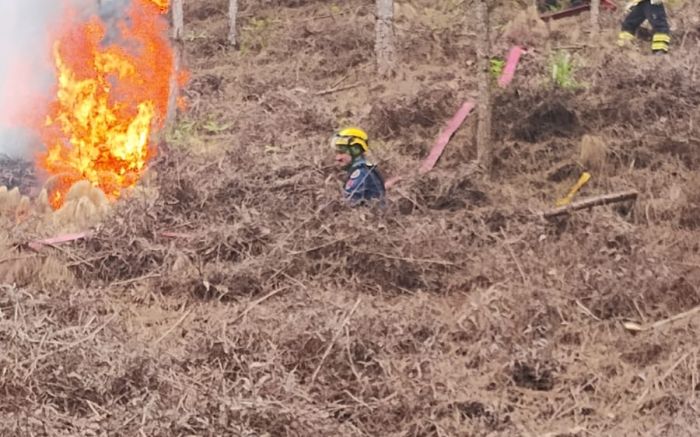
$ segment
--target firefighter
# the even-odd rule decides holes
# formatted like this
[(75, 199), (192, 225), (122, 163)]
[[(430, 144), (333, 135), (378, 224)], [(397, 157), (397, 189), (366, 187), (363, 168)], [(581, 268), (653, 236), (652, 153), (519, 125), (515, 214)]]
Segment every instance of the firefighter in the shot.
[(640, 25), (647, 19), (650, 23), (653, 30), (652, 45), (652, 52), (658, 55), (662, 55), (668, 53), (670, 41), (670, 30), (664, 5), (662, 0), (633, 0), (628, 2), (625, 8), (627, 14), (622, 24), (622, 29), (619, 35), (618, 44), (622, 47), (626, 46), (635, 38), (635, 34)]
[(332, 139), (332, 145), (336, 153), (336, 163), (348, 172), (344, 186), (344, 197), (352, 206), (362, 204), (372, 199), (383, 200), (385, 193), (384, 180), (377, 167), (368, 162), (365, 155), (369, 149), (368, 145), (369, 141), (367, 133), (363, 130), (355, 127), (339, 130)]

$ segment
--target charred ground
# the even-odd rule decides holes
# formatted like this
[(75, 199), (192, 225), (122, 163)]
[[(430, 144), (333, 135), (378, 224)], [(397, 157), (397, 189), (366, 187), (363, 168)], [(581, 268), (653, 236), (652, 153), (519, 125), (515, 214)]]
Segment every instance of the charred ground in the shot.
[[(458, 2), (400, 2), (397, 14), (400, 67), (396, 79), (379, 82), (372, 74), (372, 2), (352, 0), (337, 7), (321, 1), (265, 1), (242, 9), (240, 50), (226, 48), (225, 1), (189, 2), (187, 9), (186, 63), (192, 71), (188, 107), (155, 165), (157, 195), (121, 202), (92, 238), (67, 249), (31, 254), (20, 244), (32, 236), (28, 224), (18, 224), (0, 243), (13, 249), (0, 265), (7, 282), (0, 297), (0, 337), (5, 353), (0, 362), (0, 425), (6, 435), (246, 435), (362, 435), (413, 436), (476, 435), (693, 435), (698, 426), (698, 320), (689, 318), (635, 334), (624, 329), (621, 322), (651, 323), (700, 306), (700, 181), (697, 1), (674, 10), (676, 45), (669, 59), (581, 46), (584, 39), (553, 27), (550, 38), (526, 54), (513, 86), (495, 96), (496, 167), (492, 178), (468, 162), (473, 150), (471, 121), (454, 137), (437, 169), (421, 178), (412, 174), (445, 121), (476, 89), (469, 23)], [(375, 138), (375, 157), (387, 175), (408, 175), (392, 193), (388, 210), (348, 210), (338, 199), (339, 179), (328, 161), (327, 139), (334, 128), (348, 121), (365, 125)], [(583, 212), (548, 223), (536, 213), (551, 206), (585, 169), (594, 174), (583, 196), (633, 187), (641, 193), (637, 202)], [(549, 48), (573, 44), (580, 89), (556, 89), (549, 78)], [(602, 160), (581, 151), (588, 135), (604, 144)], [(584, 17), (569, 20), (562, 29), (586, 29)], [(509, 44), (498, 37), (493, 54), (502, 57)], [(499, 26), (516, 14), (514, 7), (496, 16)], [(614, 19), (606, 17), (610, 39), (614, 38)]]

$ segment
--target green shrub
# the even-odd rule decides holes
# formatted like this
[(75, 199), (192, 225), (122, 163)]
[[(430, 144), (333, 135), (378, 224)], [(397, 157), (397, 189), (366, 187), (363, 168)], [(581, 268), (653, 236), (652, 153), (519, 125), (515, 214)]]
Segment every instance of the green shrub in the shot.
[(550, 62), (551, 68), (551, 76), (554, 86), (563, 89), (574, 89), (583, 87), (574, 79), (575, 64), (571, 57), (570, 53), (561, 51), (558, 51), (552, 58)]
[(490, 71), (491, 75), (494, 79), (498, 80), (502, 74), (505, 66), (505, 61), (501, 59), (497, 58), (490, 60)]

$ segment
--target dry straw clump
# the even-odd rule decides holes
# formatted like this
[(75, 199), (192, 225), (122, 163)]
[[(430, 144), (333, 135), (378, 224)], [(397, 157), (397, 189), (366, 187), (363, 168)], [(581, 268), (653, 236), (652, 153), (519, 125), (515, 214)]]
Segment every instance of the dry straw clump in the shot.
[[(422, 177), (409, 174), (389, 195), (388, 207), (349, 208), (338, 199), (342, 181), (322, 160), (334, 118), (373, 119), (372, 126), (388, 126), (384, 140), (393, 160), (381, 169), (417, 168), (423, 139), (438, 133), (452, 98), (457, 106), (465, 96), (446, 93), (446, 80), (468, 88), (471, 76), (459, 47), (464, 25), (440, 33), (405, 22), (415, 44), (401, 49), (403, 74), (427, 90), (418, 112), (415, 97), (397, 94), (391, 83), (355, 86), (341, 97), (314, 93), (356, 83), (349, 72), (369, 73), (372, 61), (361, 55), (371, 46), (372, 15), (361, 1), (339, 11), (317, 10), (320, 2), (267, 2), (247, 5), (241, 17), (276, 19), (258, 35), (269, 43), (251, 54), (223, 50), (217, 38), (204, 33), (187, 45), (193, 72), (194, 105), (173, 136), (184, 147), (198, 141), (227, 152), (198, 155), (171, 146), (154, 165), (156, 186), (115, 203), (89, 239), (33, 254), (24, 244), (36, 237), (27, 222), (7, 221), (0, 242), (16, 256), (55, 257), (75, 277), (71, 284), (47, 284), (25, 275), (26, 282), (0, 285), (0, 435), (111, 435), (362, 436), (533, 435), (685, 435), (697, 429), (699, 275), (698, 229), (685, 209), (696, 206), (691, 175), (698, 169), (698, 125), (691, 120), (700, 95), (685, 66), (643, 63), (631, 71), (618, 52), (603, 52), (580, 72), (591, 80), (587, 91), (557, 91), (543, 88), (545, 57), (525, 56), (516, 89), (500, 91), (496, 100), (498, 160), (490, 177), (456, 159), (443, 159), (436, 170)], [(554, 204), (557, 184), (577, 178), (584, 134), (604, 139), (608, 169), (582, 195), (602, 194), (611, 189), (635, 188), (641, 193), (635, 209), (626, 204), (600, 207), (544, 222), (537, 212)], [(223, 8), (189, 1), (187, 16), (213, 35), (226, 24)], [(644, 213), (650, 199), (678, 194), (664, 212), (648, 219)], [(422, 65), (413, 50), (439, 54), (444, 46), (456, 51), (431, 58), (445, 69)], [(343, 101), (371, 102), (359, 109)], [(339, 62), (324, 63), (319, 51)]]

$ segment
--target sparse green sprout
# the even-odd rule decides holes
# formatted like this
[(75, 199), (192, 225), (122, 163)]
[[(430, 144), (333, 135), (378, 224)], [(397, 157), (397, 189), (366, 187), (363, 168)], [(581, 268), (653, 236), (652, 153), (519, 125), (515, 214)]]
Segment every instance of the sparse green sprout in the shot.
[(574, 78), (575, 64), (571, 57), (570, 53), (562, 51), (558, 51), (551, 60), (551, 76), (554, 86), (563, 89), (574, 89), (582, 87)]
[(560, 10), (564, 8), (563, 7), (561, 4), (555, 3), (557, 4), (547, 4), (546, 7), (549, 12), (555, 12)]
[(501, 76), (503, 72), (505, 65), (505, 61), (499, 58), (495, 58), (490, 60), (490, 72), (492, 77), (496, 80), (498, 80)]
[(228, 130), (232, 127), (232, 123), (227, 123), (221, 124), (218, 120), (210, 119), (203, 124), (202, 127), (205, 132), (209, 134), (218, 134), (224, 132)]
[(245, 54), (252, 51), (264, 49), (268, 46), (269, 38), (269, 31), (272, 27), (273, 21), (267, 18), (262, 18), (252, 17), (246, 26), (242, 28), (241, 41), (241, 52)]

